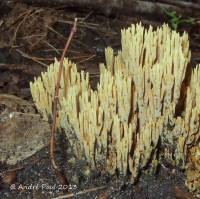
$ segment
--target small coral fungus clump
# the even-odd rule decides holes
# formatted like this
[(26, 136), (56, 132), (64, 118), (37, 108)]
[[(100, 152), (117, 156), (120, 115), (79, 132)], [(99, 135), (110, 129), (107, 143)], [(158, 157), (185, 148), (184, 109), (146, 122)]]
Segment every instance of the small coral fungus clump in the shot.
[[(64, 64), (64, 69), (61, 80), (61, 88), (59, 98), (60, 109), (58, 118), (59, 126), (65, 129), (66, 135), (72, 148), (74, 153), (78, 159), (85, 159), (90, 163), (91, 167), (98, 169), (99, 165), (112, 174), (117, 171), (123, 175), (131, 174), (133, 181), (140, 171), (150, 163), (151, 166), (156, 166), (161, 157), (160, 150), (163, 156), (171, 160), (177, 165), (185, 166), (188, 161), (187, 153), (194, 153), (193, 147), (198, 144), (200, 134), (199, 127), (200, 99), (200, 66), (198, 66), (191, 72), (186, 75), (191, 75), (185, 89), (184, 105), (177, 115), (176, 111), (182, 97), (183, 87), (190, 56), (188, 36), (185, 32), (181, 37), (180, 34), (170, 30), (168, 26), (164, 25), (154, 31), (152, 27), (146, 29), (139, 24), (123, 30), (121, 40), (122, 48), (115, 56), (111, 48), (105, 49), (106, 64), (100, 64), (100, 81), (95, 91), (91, 88), (89, 82), (89, 74), (82, 71), (78, 73), (76, 65), (65, 59)], [(52, 116), (52, 101), (54, 94), (59, 62), (55, 61), (48, 69), (48, 71), (44, 73), (31, 84), (31, 90), (33, 98), (38, 109), (46, 119)], [(161, 151), (159, 146), (164, 147)]]

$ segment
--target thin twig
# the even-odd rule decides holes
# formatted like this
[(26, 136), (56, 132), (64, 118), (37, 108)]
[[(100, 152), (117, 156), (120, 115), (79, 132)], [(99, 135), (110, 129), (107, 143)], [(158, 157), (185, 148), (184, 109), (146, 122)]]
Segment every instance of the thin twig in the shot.
[(32, 10), (28, 10), (28, 11), (25, 16), (22, 20), (22, 21), (19, 22), (19, 23), (15, 29), (14, 34), (10, 42), (11, 44), (12, 47), (14, 43), (15, 43), (17, 34), (17, 33), (20, 27), (26, 20), (30, 14), (31, 14)]
[(93, 13), (93, 11), (90, 11), (86, 16), (79, 21), (79, 24), (81, 22), (82, 23), (88, 19)]
[(55, 93), (53, 101), (53, 122), (51, 131), (50, 146), (50, 157), (53, 168), (57, 171), (59, 171), (59, 170), (55, 162), (54, 150), (55, 148), (55, 134), (56, 128), (57, 112), (57, 108), (59, 92), (60, 84), (61, 74), (63, 70), (63, 64), (65, 55), (69, 47), (69, 45), (76, 31), (77, 25), (77, 18), (75, 18), (74, 24), (72, 28), (68, 39), (64, 49), (63, 52), (62, 56), (60, 60), (60, 65), (57, 77), (57, 82), (55, 88)]
[(96, 54), (92, 55), (91, 56), (84, 59), (76, 63), (78, 64), (88, 61), (94, 58), (95, 56), (96, 58)]
[(54, 199), (65, 199), (70, 198), (75, 196), (84, 194), (96, 191), (101, 190), (106, 188), (106, 186), (100, 186), (102, 187), (97, 187), (88, 189), (83, 191), (77, 192), (79, 193), (72, 193), (56, 197), (57, 198), (51, 198)]
[[(24, 24), (28, 17), (29, 17), (29, 18), (38, 13), (43, 11), (43, 9), (40, 9), (33, 12), (33, 10), (29, 9), (31, 10), (29, 10), (26, 12), (25, 13), (25, 17), (23, 18), (21, 22), (19, 22), (19, 23), (15, 29), (13, 37), (11, 40), (11, 45), (13, 48), (14, 43), (15, 43), (18, 31), (22, 24)], [(23, 15), (22, 16), (24, 15), (22, 12)]]
[(38, 59), (27, 54), (18, 49), (15, 50), (22, 55), (24, 57), (28, 59), (30, 59), (42, 65), (43, 66), (48, 67), (48, 65), (38, 60)]
[(0, 176), (10, 172), (14, 172), (17, 171), (25, 169), (24, 168), (24, 166), (18, 166), (18, 167), (11, 169), (5, 171), (0, 173)]
[(43, 42), (45, 43), (50, 47), (59, 55), (60, 55), (60, 53), (53, 45), (46, 41)]
[(87, 58), (93, 56), (93, 55), (86, 54), (82, 53), (81, 55), (71, 56), (70, 59), (75, 60), (76, 59)]
[(59, 36), (66, 40), (66, 39), (62, 34), (58, 32), (54, 29), (51, 27), (47, 25), (47, 28)]
[(46, 35), (44, 34), (37, 34), (39, 35), (35, 34), (37, 35), (30, 35), (19, 38), (22, 39), (30, 39), (36, 37), (44, 37)]
[(42, 57), (36, 57), (34, 56), (33, 58), (40, 61), (54, 61), (56, 59), (54, 58), (48, 57), (50, 58), (46, 57), (48, 58)]
[[(80, 22), (79, 24), (79, 28), (80, 27), (91, 29), (96, 30), (98, 26), (98, 24), (91, 23), (87, 22)], [(59, 20), (56, 22), (67, 24), (72, 24), (72, 22), (68, 20)]]
[(29, 10), (26, 10), (23, 12), (18, 16), (14, 19), (14, 22), (13, 20), (9, 26), (9, 28), (10, 28), (16, 24), (21, 18), (22, 17), (27, 14), (28, 11), (29, 13)]
[[(68, 52), (79, 54), (81, 53), (81, 52), (73, 50), (68, 50)], [(48, 52), (52, 52), (54, 50), (52, 49), (45, 49), (41, 51)], [(63, 49), (59, 49), (59, 48), (56, 50), (63, 52)]]

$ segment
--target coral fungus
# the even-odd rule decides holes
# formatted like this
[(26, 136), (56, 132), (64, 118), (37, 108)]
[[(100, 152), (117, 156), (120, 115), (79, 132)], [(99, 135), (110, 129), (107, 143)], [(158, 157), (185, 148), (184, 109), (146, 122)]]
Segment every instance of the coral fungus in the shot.
[[(78, 73), (76, 65), (67, 59), (64, 62), (64, 69), (61, 81), (61, 88), (59, 98), (59, 105), (58, 126), (65, 129), (66, 135), (75, 155), (79, 159), (84, 159), (90, 163), (91, 167), (96, 168), (100, 165), (107, 171), (112, 174), (117, 171), (123, 175), (130, 174), (133, 180), (137, 177), (139, 171), (146, 167), (148, 163), (155, 166), (160, 161), (161, 153), (159, 150), (159, 146), (165, 147), (161, 154), (172, 160), (177, 165), (185, 167), (188, 160), (187, 154), (190, 152), (194, 154), (196, 150), (190, 151), (192, 147), (198, 144), (200, 134), (199, 130), (200, 96), (200, 66), (197, 66), (191, 73), (190, 81), (187, 82), (185, 98), (181, 99), (181, 95), (183, 84), (190, 59), (190, 54), (188, 36), (186, 33), (180, 34), (171, 30), (166, 24), (154, 30), (151, 26), (146, 30), (141, 24), (137, 24), (121, 31), (122, 38), (121, 39), (122, 48), (115, 56), (112, 49), (109, 47), (105, 50), (106, 64), (100, 64), (100, 81), (95, 91), (91, 88), (89, 82), (89, 74), (82, 71)], [(52, 103), (59, 64), (55, 59), (55, 63), (49, 66), (48, 70), (31, 83), (31, 91), (36, 106), (45, 119), (51, 117), (52, 113)], [(175, 113), (180, 100), (184, 101), (184, 105), (178, 115)]]

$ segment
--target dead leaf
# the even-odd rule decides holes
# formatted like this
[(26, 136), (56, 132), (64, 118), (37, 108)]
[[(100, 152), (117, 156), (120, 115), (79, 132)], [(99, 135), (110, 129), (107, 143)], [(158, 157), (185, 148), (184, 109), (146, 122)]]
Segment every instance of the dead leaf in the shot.
[(16, 171), (10, 171), (12, 172), (7, 172), (3, 175), (2, 180), (1, 180), (3, 184), (9, 185), (15, 183), (16, 181)]
[(104, 192), (100, 193), (100, 194), (97, 199), (108, 199), (109, 194), (107, 193), (109, 192)]
[(191, 193), (184, 191), (178, 187), (176, 185), (175, 190), (175, 195), (176, 199), (195, 199)]

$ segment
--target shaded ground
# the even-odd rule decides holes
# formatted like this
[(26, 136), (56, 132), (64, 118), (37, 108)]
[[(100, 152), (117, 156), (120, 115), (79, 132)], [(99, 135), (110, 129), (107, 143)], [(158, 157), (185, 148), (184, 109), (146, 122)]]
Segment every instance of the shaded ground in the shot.
[[(69, 50), (68, 57), (79, 64), (79, 69), (90, 71), (90, 79), (94, 88), (98, 80), (98, 63), (104, 61), (104, 48), (110, 45), (116, 50), (120, 48), (120, 30), (128, 25), (141, 21), (145, 25), (151, 25), (156, 26), (161, 25), (164, 21), (158, 21), (154, 15), (151, 19), (144, 16), (127, 17), (123, 16), (108, 18), (91, 12), (87, 13), (83, 12), (74, 12), (61, 8), (39, 8), (19, 4), (6, 8), (1, 8), (0, 29), (0, 93), (7, 93), (17, 95), (24, 99), (32, 100), (29, 87), (29, 81), (42, 72), (46, 70), (48, 65), (54, 60), (54, 57), (60, 58), (72, 24), (75, 17), (79, 17), (79, 23), (78, 30)], [(187, 189), (184, 185), (184, 177), (181, 171), (177, 171), (167, 166), (161, 166), (157, 176), (143, 175), (135, 186), (126, 183), (126, 181), (115, 177), (111, 178), (105, 174), (101, 176), (97, 173), (92, 172), (90, 178), (87, 177), (88, 169), (85, 164), (80, 168), (79, 163), (73, 162), (72, 156), (70, 162), (66, 165), (66, 158), (61, 155), (60, 150), (58, 150), (58, 157), (61, 164), (65, 165), (64, 169), (72, 185), (72, 192), (77, 192), (81, 190), (100, 187), (105, 185), (104, 189), (83, 194), (74, 198), (99, 198), (103, 199), (110, 198), (143, 198), (147, 199), (166, 198), (182, 198)], [(22, 169), (18, 171), (14, 184), (21, 190), (14, 190), (10, 191), (10, 185), (1, 185), (0, 198), (49, 198), (64, 194), (66, 187), (59, 187), (59, 182), (55, 175), (52, 171), (48, 155), (48, 149), (45, 148), (34, 156), (21, 163)], [(200, 19), (198, 19), (195, 25), (181, 24), (179, 31), (185, 30), (189, 32), (192, 55), (192, 60), (191, 65), (194, 66), (200, 62)], [(0, 173), (12, 167), (2, 164), (0, 166)], [(39, 186), (29, 190), (24, 186), (32, 186), (30, 185)], [(50, 186), (56, 185), (57, 187), (50, 190)]]
[[(76, 193), (82, 190), (88, 190), (92, 188), (98, 189), (98, 187), (106, 186), (101, 190), (97, 190), (90, 193), (86, 193), (73, 197), (82, 199), (93, 198), (97, 198), (101, 199), (114, 198), (120, 199), (129, 198), (152, 199), (158, 199), (162, 198), (169, 199), (177, 198), (176, 186), (184, 192), (180, 194), (185, 194), (186, 188), (183, 181), (184, 177), (182, 173), (174, 170), (173, 172), (169, 169), (161, 169), (158, 175), (153, 176), (148, 174), (142, 174), (142, 175), (138, 183), (134, 186), (128, 183), (126, 179), (117, 178), (116, 176), (111, 177), (107, 175), (100, 176), (98, 173), (92, 172), (91, 177), (87, 177), (85, 174), (87, 167), (77, 163), (71, 163), (71, 160), (70, 163), (66, 164), (65, 170), (70, 180), (70, 192)], [(60, 185), (55, 175), (50, 166), (47, 147), (22, 163), (23, 169), (17, 172), (17, 181), (13, 184), (16, 186), (4, 185), (2, 188), (0, 194), (0, 198), (14, 198), (18, 199), (25, 198), (32, 198), (36, 199), (51, 198), (65, 194), (66, 187)], [(2, 170), (7, 168), (2, 165)]]

